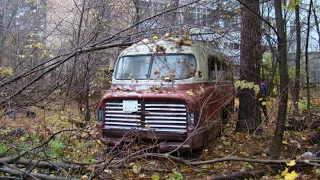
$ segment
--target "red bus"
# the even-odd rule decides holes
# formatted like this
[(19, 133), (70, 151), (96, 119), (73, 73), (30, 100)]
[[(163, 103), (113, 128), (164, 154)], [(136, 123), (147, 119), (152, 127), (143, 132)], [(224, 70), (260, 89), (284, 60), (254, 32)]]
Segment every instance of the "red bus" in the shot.
[(222, 120), (233, 106), (235, 92), (233, 87), (232, 78), (232, 65), (222, 56), (213, 50), (207, 48), (207, 45), (201, 45), (178, 39), (170, 38), (154, 41), (144, 40), (125, 49), (119, 56), (113, 73), (111, 89), (104, 94), (99, 104), (98, 119), (99, 136), (103, 142), (108, 144), (119, 145), (124, 142), (130, 142), (137, 138), (157, 140), (160, 151), (165, 152), (176, 150), (180, 152), (200, 150), (204, 148), (218, 136), (222, 127)]

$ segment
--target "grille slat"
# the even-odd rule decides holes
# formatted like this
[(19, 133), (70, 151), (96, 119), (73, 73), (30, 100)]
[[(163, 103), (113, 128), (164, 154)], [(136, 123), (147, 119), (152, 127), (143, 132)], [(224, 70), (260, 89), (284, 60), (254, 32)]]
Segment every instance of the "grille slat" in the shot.
[(141, 120), (139, 119), (131, 119), (133, 118), (127, 119), (125, 119), (121, 118), (123, 119), (115, 118), (105, 118), (106, 121), (120, 121), (118, 120), (129, 122), (141, 122)]
[[(168, 125), (163, 124), (161, 125), (151, 124), (151, 125), (148, 123), (151, 128), (168, 128)], [(176, 128), (181, 129), (185, 128), (185, 126), (171, 125), (170, 124), (170, 128)]]
[(186, 116), (186, 113), (182, 113), (172, 112), (166, 113), (168, 112), (155, 112), (147, 111), (149, 112), (148, 115), (156, 115), (171, 116)]
[(104, 124), (109, 125), (118, 125), (133, 126), (137, 126), (141, 125), (141, 122), (135, 123), (120, 122), (107, 122)]
[(153, 107), (151, 106), (158, 107), (180, 107), (185, 108), (185, 105), (183, 104), (145, 104), (146, 107)]
[(134, 112), (130, 113), (123, 111), (123, 104), (121, 99), (116, 101), (106, 103), (105, 112), (105, 129), (136, 129), (146, 131), (172, 132), (179, 133), (186, 133), (187, 121), (187, 112), (186, 105), (182, 103), (153, 102), (143, 101), (138, 101), (138, 112)]
[(136, 115), (126, 114), (125, 113), (121, 114), (108, 114), (108, 112), (106, 112), (106, 117), (117, 117), (132, 118), (140, 118), (140, 115)]
[(167, 124), (186, 124), (186, 122), (178, 121), (170, 121), (156, 120), (146, 120), (145, 122), (149, 124), (152, 123)]
[[(184, 112), (185, 110), (186, 109), (176, 108), (167, 108), (164, 110), (169, 111), (176, 111), (180, 112), (180, 111)], [(146, 111), (162, 111), (165, 109), (161, 108), (146, 108)]]
[[(131, 115), (126, 112), (121, 111), (123, 110), (119, 111), (114, 111), (108, 110), (104, 112), (108, 113), (113, 114), (111, 113), (120, 114), (124, 114)], [(140, 111), (140, 110), (139, 109), (139, 111)]]
[(108, 129), (138, 129), (138, 127), (128, 126), (122, 126), (124, 125), (118, 126), (115, 125), (106, 127), (104, 128)]
[(159, 116), (146, 116), (145, 118), (146, 120), (151, 119), (156, 119), (171, 120), (177, 120), (182, 121), (182, 122), (186, 120), (186, 117), (173, 117)]

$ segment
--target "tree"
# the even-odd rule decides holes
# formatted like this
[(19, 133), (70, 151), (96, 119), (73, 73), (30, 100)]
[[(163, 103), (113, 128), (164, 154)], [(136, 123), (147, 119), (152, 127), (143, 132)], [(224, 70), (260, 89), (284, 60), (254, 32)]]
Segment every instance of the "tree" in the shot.
[(305, 67), (306, 75), (307, 100), (307, 114), (305, 122), (305, 125), (310, 128), (312, 121), (311, 112), (310, 105), (311, 107), (310, 96), (311, 96), (310, 89), (310, 84), (309, 67), (309, 54), (308, 56), (309, 50), (308, 52), (309, 44), (310, 26), (310, 20), (312, 11), (313, 1), (311, 0), (310, 1), (308, 12), (307, 29), (306, 39), (305, 52), (305, 59), (306, 63)]
[(300, 10), (299, 1), (296, 1), (295, 10), (295, 14), (296, 32), (296, 48), (295, 67), (295, 81), (294, 88), (292, 92), (293, 97), (293, 101), (295, 110), (294, 113), (295, 115), (299, 115), (298, 101), (299, 99), (300, 81), (300, 71), (301, 47), (301, 39), (300, 20)]
[[(244, 80), (247, 82), (253, 82), (258, 85), (260, 78), (260, 66), (262, 58), (261, 43), (261, 20), (259, 16), (259, 0), (247, 0), (243, 2), (248, 6), (242, 8), (241, 23), (241, 35), (240, 68), (240, 80)], [(239, 102), (240, 100), (237, 128), (238, 131), (248, 131), (251, 133), (253, 133), (261, 123), (261, 115), (259, 102), (256, 97), (256, 93), (253, 88), (247, 88), (243, 89), (240, 89), (239, 94)]]
[(274, 4), (276, 21), (278, 40), (278, 57), (280, 77), (280, 91), (278, 113), (277, 117), (276, 128), (271, 148), (270, 149), (270, 156), (273, 158), (278, 158), (280, 155), (282, 146), (283, 136), (285, 128), (285, 123), (287, 111), (288, 91), (288, 80), (287, 57), (287, 41), (286, 37), (285, 26), (282, 13), (282, 7), (281, 0), (274, 0)]

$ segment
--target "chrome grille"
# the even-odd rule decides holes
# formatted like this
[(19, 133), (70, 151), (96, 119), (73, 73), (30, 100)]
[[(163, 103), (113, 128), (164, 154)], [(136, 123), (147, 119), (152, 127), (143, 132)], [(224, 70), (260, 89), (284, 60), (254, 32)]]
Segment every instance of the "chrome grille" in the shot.
[(145, 111), (149, 113), (145, 116), (145, 121), (146, 127), (150, 127), (151, 129), (155, 129), (155, 131), (169, 131), (178, 132), (182, 133), (187, 131), (186, 130), (187, 114), (186, 105), (177, 103), (176, 104), (152, 103), (146, 103), (145, 106)]
[[(120, 102), (106, 102), (105, 111), (105, 128), (118, 129), (137, 129), (141, 127), (141, 116), (136, 113), (128, 113), (123, 111), (123, 105), (122, 101), (118, 101)], [(141, 105), (142, 104), (138, 103), (138, 110), (141, 111)]]
[(170, 103), (158, 102), (138, 101), (138, 112), (127, 113), (123, 111), (123, 105), (122, 100), (120, 101), (106, 102), (105, 111), (105, 129), (127, 129), (148, 130), (152, 130), (162, 132), (168, 132), (185, 133), (187, 125), (187, 112), (186, 105), (181, 103)]

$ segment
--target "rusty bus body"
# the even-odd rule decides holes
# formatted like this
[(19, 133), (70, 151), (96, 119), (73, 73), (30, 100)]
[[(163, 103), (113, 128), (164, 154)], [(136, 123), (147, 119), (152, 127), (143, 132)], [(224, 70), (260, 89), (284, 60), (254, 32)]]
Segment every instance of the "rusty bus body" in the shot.
[(160, 151), (168, 152), (177, 149), (182, 152), (187, 151), (200, 150), (217, 137), (221, 129), (221, 119), (228, 107), (232, 107), (234, 91), (231, 79), (232, 77), (231, 65), (227, 63), (224, 59), (215, 53), (209, 51), (198, 45), (189, 43), (176, 39), (159, 40), (155, 42), (143, 41), (132, 46), (126, 49), (120, 54), (113, 73), (111, 89), (106, 92), (99, 103), (98, 121), (99, 134), (102, 141), (106, 143), (117, 144), (124, 142), (130, 142), (138, 136), (139, 138), (157, 140), (159, 144)]

